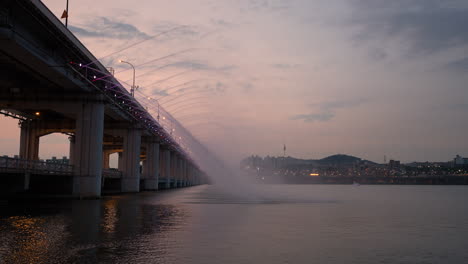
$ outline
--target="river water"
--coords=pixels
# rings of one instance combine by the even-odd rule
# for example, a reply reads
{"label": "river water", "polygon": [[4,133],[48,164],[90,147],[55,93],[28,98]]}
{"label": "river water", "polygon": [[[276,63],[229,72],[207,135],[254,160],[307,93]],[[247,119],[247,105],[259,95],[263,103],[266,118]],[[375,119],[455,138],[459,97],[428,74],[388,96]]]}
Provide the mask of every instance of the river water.
{"label": "river water", "polygon": [[106,197],[100,200],[66,201],[0,202],[0,263],[237,263],[445,263],[468,263],[468,186],[417,186],[288,185],[259,185],[240,191],[205,185],[183,189]]}

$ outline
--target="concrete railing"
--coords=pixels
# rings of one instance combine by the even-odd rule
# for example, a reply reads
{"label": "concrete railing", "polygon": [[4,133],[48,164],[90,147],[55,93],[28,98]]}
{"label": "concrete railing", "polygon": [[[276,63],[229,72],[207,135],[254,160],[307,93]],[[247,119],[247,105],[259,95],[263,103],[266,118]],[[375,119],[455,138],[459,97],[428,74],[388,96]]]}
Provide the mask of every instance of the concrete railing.
{"label": "concrete railing", "polygon": [[4,157],[0,157],[0,172],[15,173],[32,173],[36,174],[59,175],[73,175],[73,167],[72,165],[56,163],[50,163],[42,161],[30,160],[21,159],[17,158]]}
{"label": "concrete railing", "polygon": [[122,171],[120,171],[116,169],[103,169],[102,172],[102,177],[105,178],[121,178],[122,176]]}

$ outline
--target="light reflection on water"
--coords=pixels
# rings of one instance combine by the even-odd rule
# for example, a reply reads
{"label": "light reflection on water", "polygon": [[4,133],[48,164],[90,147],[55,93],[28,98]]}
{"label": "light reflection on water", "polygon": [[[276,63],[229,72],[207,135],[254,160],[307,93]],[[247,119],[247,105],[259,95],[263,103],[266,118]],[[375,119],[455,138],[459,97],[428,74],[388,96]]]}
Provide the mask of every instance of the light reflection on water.
{"label": "light reflection on water", "polygon": [[47,259],[49,255],[54,255],[64,238],[64,232],[65,226],[61,219],[49,219],[41,217],[16,216],[12,216],[3,220],[1,231],[2,235],[1,251],[2,259],[5,263],[51,263]]}
{"label": "light reflection on water", "polygon": [[8,205],[0,204],[0,263],[237,263],[456,263],[468,263],[468,212],[464,203],[468,198],[468,188],[464,186],[324,186],[315,185],[309,186],[286,185],[282,186],[259,186],[255,193],[225,192],[211,186],[203,186],[164,192],[106,197],[100,200],[48,202],[18,202]]}
{"label": "light reflection on water", "polygon": [[168,203],[162,203],[152,195],[142,194],[111,197],[107,197],[101,200],[87,200],[81,201],[18,203],[1,208],[0,223],[0,263],[133,263],[137,262],[142,263],[152,262],[165,263],[165,259],[171,254],[166,250],[173,247],[171,238],[167,233],[175,232],[183,226],[188,216],[183,207]]}

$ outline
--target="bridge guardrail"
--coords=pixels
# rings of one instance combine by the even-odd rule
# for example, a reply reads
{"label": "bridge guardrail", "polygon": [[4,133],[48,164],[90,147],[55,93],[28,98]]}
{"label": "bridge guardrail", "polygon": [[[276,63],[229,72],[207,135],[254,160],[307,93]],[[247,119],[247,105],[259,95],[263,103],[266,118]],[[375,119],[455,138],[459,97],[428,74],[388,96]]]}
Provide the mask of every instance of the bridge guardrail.
{"label": "bridge guardrail", "polygon": [[32,173],[52,175],[73,175],[73,167],[72,165],[57,163],[50,163],[42,161],[21,159],[8,157],[0,157],[0,171],[4,172],[15,173]]}
{"label": "bridge guardrail", "polygon": [[102,172],[102,177],[105,178],[121,178],[122,176],[122,171],[120,171],[116,169],[103,169]]}

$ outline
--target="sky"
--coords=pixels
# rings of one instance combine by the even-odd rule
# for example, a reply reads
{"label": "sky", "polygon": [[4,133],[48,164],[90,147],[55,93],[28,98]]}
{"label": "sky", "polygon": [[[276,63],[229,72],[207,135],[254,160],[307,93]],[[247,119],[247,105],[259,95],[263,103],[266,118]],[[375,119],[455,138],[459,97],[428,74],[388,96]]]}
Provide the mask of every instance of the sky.
{"label": "sky", "polygon": [[[111,1],[69,0],[69,28],[103,64],[115,69],[117,78],[129,83],[132,75],[127,66],[117,62],[120,58],[136,65],[138,93],[157,97],[162,105],[177,118],[197,138],[222,158],[233,162],[252,154],[278,156],[283,154],[283,144],[287,149],[285,154],[299,158],[316,159],[339,153],[352,155],[382,163],[384,158],[404,161],[449,161],[457,154],[468,157],[468,2],[464,0],[320,0],[237,0],[161,1],[157,0]],[[19,130],[14,120],[0,118],[0,124],[6,129],[0,139],[4,154],[14,154],[18,147]],[[49,9],[60,18],[65,6],[65,0],[43,0]],[[58,141],[53,138],[45,140],[47,150],[59,151],[67,148],[63,136]],[[169,88],[186,83],[182,90]]]}

